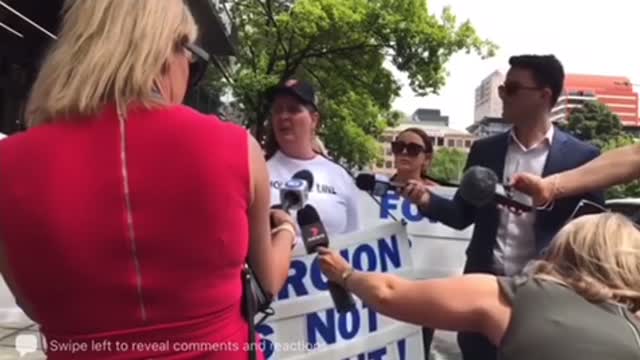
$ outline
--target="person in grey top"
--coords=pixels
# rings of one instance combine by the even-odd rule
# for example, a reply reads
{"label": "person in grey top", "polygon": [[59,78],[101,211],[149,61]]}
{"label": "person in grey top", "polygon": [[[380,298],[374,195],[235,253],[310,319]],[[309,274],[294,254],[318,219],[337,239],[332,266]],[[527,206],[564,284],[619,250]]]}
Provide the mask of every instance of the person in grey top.
{"label": "person in grey top", "polygon": [[497,348],[498,358],[504,360],[556,360],[577,359],[640,360],[640,232],[632,222],[622,215],[613,213],[582,216],[566,224],[555,237],[540,259],[531,262],[521,274],[511,277],[496,276],[485,274],[470,274],[444,279],[412,281],[394,275],[355,271],[336,251],[323,248],[319,251],[321,269],[330,280],[341,284],[374,310],[392,318],[407,322],[444,330],[477,332],[487,337]]}

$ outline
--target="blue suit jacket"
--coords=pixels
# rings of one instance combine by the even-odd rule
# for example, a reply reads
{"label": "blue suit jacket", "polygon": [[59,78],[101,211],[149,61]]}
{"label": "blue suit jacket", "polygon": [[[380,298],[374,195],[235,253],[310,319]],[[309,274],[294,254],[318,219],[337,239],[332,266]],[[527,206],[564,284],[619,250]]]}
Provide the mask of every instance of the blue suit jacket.
{"label": "blue suit jacket", "polygon": [[[472,238],[466,252],[467,258],[465,273],[476,272],[492,273],[493,249],[495,244],[499,222],[499,212],[495,205],[488,205],[478,209],[467,202],[457,192],[452,200],[433,194],[427,207],[423,211],[424,215],[451,227],[461,230],[475,223]],[[552,143],[543,172],[542,177],[575,168],[591,160],[600,154],[599,149],[555,128]],[[604,196],[602,192],[595,192],[557,200],[550,211],[537,211],[534,228],[536,243],[538,253],[549,244],[554,236],[566,222],[581,199],[588,199],[604,206]],[[491,168],[502,180],[506,154],[509,143],[510,131],[501,134],[477,140],[470,149],[465,169],[476,165]]]}

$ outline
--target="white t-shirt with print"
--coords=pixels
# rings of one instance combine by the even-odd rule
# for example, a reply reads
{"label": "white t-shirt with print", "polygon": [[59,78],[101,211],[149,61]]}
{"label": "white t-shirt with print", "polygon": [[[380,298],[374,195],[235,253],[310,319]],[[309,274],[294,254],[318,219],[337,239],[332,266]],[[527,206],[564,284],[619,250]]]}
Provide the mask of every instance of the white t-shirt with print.
{"label": "white t-shirt with print", "polygon": [[289,157],[278,151],[267,163],[270,177],[271,193],[271,205],[280,204],[280,187],[296,173],[304,168],[313,174],[313,187],[309,193],[308,203],[316,209],[329,236],[357,231],[360,229],[360,223],[358,207],[359,190],[356,186],[353,178],[342,167],[319,155],[310,160],[300,160]]}

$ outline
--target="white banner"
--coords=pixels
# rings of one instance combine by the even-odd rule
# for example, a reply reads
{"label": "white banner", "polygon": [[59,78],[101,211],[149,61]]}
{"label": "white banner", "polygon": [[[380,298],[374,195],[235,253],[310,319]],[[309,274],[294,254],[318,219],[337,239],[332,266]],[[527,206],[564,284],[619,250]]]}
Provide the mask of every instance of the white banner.
{"label": "white banner", "polygon": [[[466,257],[465,252],[473,230],[473,224],[464,230],[456,230],[434,220],[426,218],[420,214],[416,206],[396,193],[391,192],[381,198],[373,198],[362,191],[360,201],[360,220],[366,227],[397,220],[404,220],[407,224],[407,229],[411,242],[411,251],[416,278],[431,278],[444,277],[461,274]],[[456,189],[451,187],[436,187],[435,192],[443,197],[452,198],[455,193]]]}
{"label": "white banner", "polygon": [[[357,309],[343,314],[337,313],[327,288],[326,277],[320,272],[316,254],[308,255],[299,247],[291,264],[289,278],[274,304],[275,315],[257,329],[263,336],[263,348],[267,359],[294,359],[298,360],[333,359],[400,359],[420,359],[424,357],[420,327],[394,320],[373,311],[356,298]],[[331,247],[338,250],[357,270],[393,273],[408,278],[413,277],[412,259],[406,227],[398,222],[377,225],[367,230],[331,239]]]}

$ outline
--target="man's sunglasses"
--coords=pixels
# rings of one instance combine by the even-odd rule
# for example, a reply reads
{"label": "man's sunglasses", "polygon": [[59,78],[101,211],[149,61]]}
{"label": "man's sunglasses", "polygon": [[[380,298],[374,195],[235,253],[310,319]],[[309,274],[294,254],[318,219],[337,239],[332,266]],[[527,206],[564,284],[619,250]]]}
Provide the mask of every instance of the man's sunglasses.
{"label": "man's sunglasses", "polygon": [[190,43],[184,44],[184,48],[188,50],[193,56],[189,66],[189,71],[188,88],[191,89],[198,85],[199,82],[201,81],[205,74],[210,60],[210,55],[206,51],[194,44]]}
{"label": "man's sunglasses", "polygon": [[398,155],[402,154],[406,152],[407,155],[411,157],[416,157],[421,153],[425,153],[427,149],[421,145],[414,143],[407,143],[399,141],[393,141],[391,144],[391,150],[394,155]]}
{"label": "man's sunglasses", "polygon": [[498,87],[499,92],[505,95],[510,96],[516,95],[516,94],[522,90],[541,90],[541,87],[525,86],[516,82],[506,82]]}

